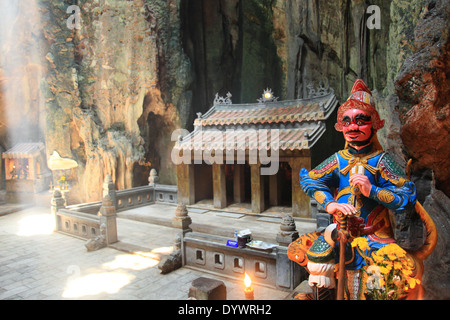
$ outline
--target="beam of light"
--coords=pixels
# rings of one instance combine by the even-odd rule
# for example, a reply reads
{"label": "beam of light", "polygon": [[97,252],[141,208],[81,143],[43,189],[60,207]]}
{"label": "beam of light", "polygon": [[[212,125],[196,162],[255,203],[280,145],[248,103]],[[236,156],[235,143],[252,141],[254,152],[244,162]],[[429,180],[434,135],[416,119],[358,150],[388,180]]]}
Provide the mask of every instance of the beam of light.
{"label": "beam of light", "polygon": [[[43,47],[43,31],[38,3],[40,0],[0,0],[0,104],[0,141],[7,150],[20,142],[38,142],[43,134],[41,124],[45,122],[45,99],[40,86],[45,77],[45,69]],[[29,202],[28,196],[20,192],[16,192],[17,201],[23,203]]]}
{"label": "beam of light", "polygon": [[26,236],[45,235],[52,234],[55,226],[55,222],[53,216],[50,214],[34,214],[36,215],[27,216],[19,220],[17,225],[18,229],[16,234],[19,236]]}
{"label": "beam of light", "polygon": [[83,276],[70,279],[67,284],[62,295],[63,298],[73,299],[80,298],[87,296],[97,295],[102,293],[115,294],[122,288],[130,283],[134,278],[136,277],[127,273],[119,272],[104,272],[100,273],[94,273]]}
{"label": "beam of light", "polygon": [[124,254],[116,256],[114,260],[110,262],[103,264],[103,267],[114,270],[117,269],[143,270],[149,268],[156,266],[159,262],[159,260],[153,258],[141,256],[137,254]]}
{"label": "beam of light", "polygon": [[173,251],[173,247],[172,246],[170,247],[162,247],[156,248],[151,251],[153,253],[165,254],[169,254]]}
{"label": "beam of light", "polygon": [[19,142],[34,141],[39,135],[39,123],[45,116],[43,111],[45,102],[39,86],[44,74],[42,50],[42,26],[39,8],[36,0],[1,0],[0,5],[0,11],[2,15],[0,22],[0,99],[2,105],[0,109],[3,126],[7,128],[7,139],[11,145]]}

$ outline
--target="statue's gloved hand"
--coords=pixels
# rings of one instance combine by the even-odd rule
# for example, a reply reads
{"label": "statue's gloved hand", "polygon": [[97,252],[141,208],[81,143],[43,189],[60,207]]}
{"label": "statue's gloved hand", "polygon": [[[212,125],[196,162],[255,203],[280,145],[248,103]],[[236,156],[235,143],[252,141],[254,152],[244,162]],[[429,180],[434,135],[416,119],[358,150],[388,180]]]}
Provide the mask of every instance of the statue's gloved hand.
{"label": "statue's gloved hand", "polygon": [[331,202],[326,206],[325,210],[332,215],[337,214],[340,212],[345,215],[350,216],[356,214],[357,211],[355,207],[352,205],[344,203]]}
{"label": "statue's gloved hand", "polygon": [[370,192],[372,185],[367,176],[359,174],[355,174],[350,177],[349,181],[352,186],[357,186],[361,192],[365,197],[369,197]]}

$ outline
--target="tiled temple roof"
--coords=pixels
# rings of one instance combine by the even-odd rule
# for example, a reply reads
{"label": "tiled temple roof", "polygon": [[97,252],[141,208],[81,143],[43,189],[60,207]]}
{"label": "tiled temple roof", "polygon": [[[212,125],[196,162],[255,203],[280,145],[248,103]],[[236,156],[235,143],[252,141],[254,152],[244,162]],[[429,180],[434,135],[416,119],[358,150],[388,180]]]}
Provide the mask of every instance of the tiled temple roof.
{"label": "tiled temple roof", "polygon": [[257,128],[219,130],[215,129],[208,130],[200,129],[195,130],[191,133],[183,138],[183,140],[176,145],[176,149],[191,150],[237,150],[270,149],[274,144],[276,134],[278,134],[278,139],[276,145],[279,150],[294,150],[309,149],[318,140],[325,130],[325,123],[317,123],[307,128],[298,127],[265,129]]}
{"label": "tiled temple roof", "polygon": [[16,158],[14,159],[23,158],[27,158],[34,157],[40,154],[40,152],[44,150],[44,146],[43,143],[19,143],[10,149],[2,153],[2,158]]}
{"label": "tiled temple roof", "polygon": [[[175,145],[175,149],[192,150],[201,150],[238,149],[244,146],[246,150],[270,148],[271,138],[272,133],[276,134],[273,130],[277,130],[279,137],[277,146],[281,150],[298,150],[311,148],[325,131],[325,121],[335,109],[338,103],[333,91],[331,90],[326,94],[316,98],[279,101],[261,102],[250,104],[239,104],[223,103],[215,104],[205,115],[198,114],[199,116],[194,122],[194,131],[179,140]],[[233,132],[237,135],[235,143],[231,143],[227,140]],[[267,143],[261,143],[261,138],[267,133]]]}
{"label": "tiled temple roof", "polygon": [[262,124],[269,123],[282,123],[324,120],[328,118],[330,112],[334,110],[336,99],[333,93],[322,97],[310,99],[305,99],[289,100],[278,102],[270,102],[250,104],[222,104],[213,106],[206,114],[195,120],[194,125],[208,126],[227,125]]}

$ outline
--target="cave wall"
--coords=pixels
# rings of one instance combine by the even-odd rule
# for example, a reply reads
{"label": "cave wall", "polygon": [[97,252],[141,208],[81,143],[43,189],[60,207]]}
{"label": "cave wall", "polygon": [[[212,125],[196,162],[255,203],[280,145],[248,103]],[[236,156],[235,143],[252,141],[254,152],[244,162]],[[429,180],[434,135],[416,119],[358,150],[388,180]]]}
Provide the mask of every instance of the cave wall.
{"label": "cave wall", "polygon": [[46,141],[48,154],[56,150],[64,157],[75,159],[79,164],[74,179],[77,183],[71,193],[74,201],[91,201],[100,199],[105,175],[111,174],[118,190],[146,184],[150,168],[156,168],[161,177],[161,183],[176,184],[176,177],[170,159],[171,131],[181,126],[183,115],[190,104],[190,95],[184,88],[189,81],[189,63],[184,56],[177,40],[180,28],[176,1],[79,1],[78,5],[82,9],[80,29],[68,29],[66,23],[66,9],[70,3],[59,1],[43,1],[42,10],[44,25],[45,40],[51,48],[46,56],[49,65],[43,91],[46,98],[47,117],[46,126]]}

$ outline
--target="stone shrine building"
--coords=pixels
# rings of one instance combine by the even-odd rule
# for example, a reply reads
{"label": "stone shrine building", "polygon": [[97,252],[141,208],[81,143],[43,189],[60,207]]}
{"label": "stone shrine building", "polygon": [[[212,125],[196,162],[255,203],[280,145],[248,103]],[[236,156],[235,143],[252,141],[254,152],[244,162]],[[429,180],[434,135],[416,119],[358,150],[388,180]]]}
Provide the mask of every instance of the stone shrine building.
{"label": "stone shrine building", "polygon": [[47,168],[44,143],[38,143],[19,143],[2,153],[2,158],[4,162],[4,176],[7,194],[6,195],[8,202],[17,202],[17,195],[21,193],[20,201],[34,202],[34,194],[48,189],[52,176],[51,172]]}
{"label": "stone shrine building", "polygon": [[232,104],[230,93],[224,98],[217,95],[212,108],[205,114],[197,113],[198,117],[194,122],[194,131],[179,137],[172,151],[172,160],[177,166],[177,182],[179,203],[190,205],[208,202],[218,209],[241,204],[250,206],[253,213],[261,213],[271,207],[291,207],[293,217],[311,217],[310,199],[301,189],[298,178],[300,169],[305,168],[309,170],[323,161],[328,154],[338,150],[343,143],[335,132],[334,127],[338,102],[332,89],[323,88],[317,91],[310,89],[310,96],[306,99],[279,101],[267,88],[257,103]]}

